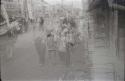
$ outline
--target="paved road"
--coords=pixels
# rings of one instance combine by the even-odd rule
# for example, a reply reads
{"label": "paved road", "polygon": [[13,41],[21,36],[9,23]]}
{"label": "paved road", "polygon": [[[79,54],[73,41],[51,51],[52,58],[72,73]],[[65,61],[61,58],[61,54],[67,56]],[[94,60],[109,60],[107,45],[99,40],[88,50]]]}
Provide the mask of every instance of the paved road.
{"label": "paved road", "polygon": [[[43,80],[49,80],[68,79],[74,79],[74,77],[72,77],[77,75],[82,77],[81,79],[88,79],[92,76],[90,74],[90,70],[91,69],[87,68],[91,66],[91,63],[88,57],[87,52],[85,48],[84,42],[79,45],[74,49],[72,50],[72,54],[70,55],[71,61],[71,62],[70,66],[66,66],[64,62],[65,60],[64,58],[60,58],[58,54],[55,57],[55,54],[52,55],[50,59],[48,56],[45,60],[45,64],[43,65],[40,64],[41,60],[40,59],[44,60],[43,59],[43,56],[40,56],[40,52],[42,55],[44,52],[45,51],[40,49],[44,49],[44,45],[42,45],[36,37],[37,36],[39,36],[39,32],[38,31],[32,32],[34,31],[29,31],[29,32],[18,36],[17,38],[12,38],[4,37],[0,38],[1,40],[0,45],[1,63],[2,79],[5,80]],[[7,51],[10,47],[12,51]],[[12,52],[12,56],[11,54],[10,52]],[[65,53],[65,54],[69,55],[66,53]],[[34,34],[35,32],[35,36]],[[78,78],[80,79],[80,77]]]}

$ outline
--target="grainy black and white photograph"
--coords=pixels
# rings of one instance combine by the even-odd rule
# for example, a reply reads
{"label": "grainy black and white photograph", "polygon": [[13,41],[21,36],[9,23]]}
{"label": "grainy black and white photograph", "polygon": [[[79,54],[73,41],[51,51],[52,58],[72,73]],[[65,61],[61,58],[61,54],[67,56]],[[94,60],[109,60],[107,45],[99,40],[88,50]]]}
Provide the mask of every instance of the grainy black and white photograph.
{"label": "grainy black and white photograph", "polygon": [[125,59],[125,0],[0,0],[0,81],[125,81],[124,75],[125,71],[124,65]]}

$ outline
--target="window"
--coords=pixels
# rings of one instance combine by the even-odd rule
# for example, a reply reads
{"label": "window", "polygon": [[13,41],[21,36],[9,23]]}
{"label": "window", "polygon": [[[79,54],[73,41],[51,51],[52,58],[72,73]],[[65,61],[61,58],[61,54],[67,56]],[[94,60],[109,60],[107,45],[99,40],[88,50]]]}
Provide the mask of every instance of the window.
{"label": "window", "polygon": [[114,0],[114,3],[125,6],[125,0]]}
{"label": "window", "polygon": [[4,21],[5,21],[1,13],[0,14],[0,23]]}
{"label": "window", "polygon": [[8,0],[8,2],[13,2],[13,0]]}

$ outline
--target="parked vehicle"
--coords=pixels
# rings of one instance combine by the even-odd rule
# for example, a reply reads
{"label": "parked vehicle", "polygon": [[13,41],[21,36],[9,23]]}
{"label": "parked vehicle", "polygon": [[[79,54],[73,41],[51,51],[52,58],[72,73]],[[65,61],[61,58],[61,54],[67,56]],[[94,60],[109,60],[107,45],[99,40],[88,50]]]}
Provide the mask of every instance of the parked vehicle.
{"label": "parked vehicle", "polygon": [[17,20],[15,19],[10,19],[10,23],[8,31],[8,35],[11,36],[16,36],[21,29],[19,26],[19,24]]}
{"label": "parked vehicle", "polygon": [[25,25],[24,27],[25,21],[25,19],[24,19],[20,17],[21,18],[17,18],[18,24],[20,29],[21,30],[17,32],[20,33],[26,32],[25,31],[25,27],[24,29]]}
{"label": "parked vehicle", "polygon": [[0,36],[6,34],[8,30],[7,29],[7,24],[5,20],[1,14],[0,15]]}
{"label": "parked vehicle", "polygon": [[21,29],[21,27],[19,25],[18,21],[16,19],[12,18],[9,19],[9,27],[7,26],[7,22],[5,20],[2,16],[1,14],[0,18],[1,16],[0,25],[0,36],[7,34],[9,35],[7,36],[14,36],[18,34],[18,33]]}
{"label": "parked vehicle", "polygon": [[9,22],[8,15],[5,8],[3,4],[1,4],[0,9],[1,7],[0,18],[0,36],[3,35],[4,35],[8,32],[8,28]]}
{"label": "parked vehicle", "polygon": [[0,36],[6,34],[8,30],[7,29],[7,24],[5,22],[1,22],[3,23],[0,23]]}

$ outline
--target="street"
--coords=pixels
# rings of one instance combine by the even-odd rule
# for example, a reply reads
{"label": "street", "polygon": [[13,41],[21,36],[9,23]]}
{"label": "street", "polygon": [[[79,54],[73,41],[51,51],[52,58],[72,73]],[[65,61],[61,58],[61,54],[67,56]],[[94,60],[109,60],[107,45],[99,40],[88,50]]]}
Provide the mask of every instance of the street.
{"label": "street", "polygon": [[[26,33],[18,35],[18,37],[14,38],[10,38],[6,37],[6,36],[1,38],[2,40],[0,48],[2,49],[0,52],[2,54],[1,59],[1,71],[3,81],[6,80],[13,80],[11,81],[18,80],[52,80],[67,79],[72,80],[77,79],[72,76],[76,76],[78,80],[79,79],[81,78],[79,77],[80,75],[82,80],[83,78],[87,80],[90,79],[91,75],[89,68],[87,68],[91,66],[91,63],[88,56],[87,51],[85,48],[84,42],[82,43],[72,50],[72,52],[70,55],[71,64],[68,66],[66,66],[64,62],[65,60],[66,59],[62,57],[67,57],[68,53],[64,53],[67,55],[65,56],[61,56],[61,59],[58,53],[57,54],[51,53],[53,54],[45,54],[45,57],[41,57],[40,54],[41,53],[44,56],[43,54],[45,50],[41,50],[42,49],[44,49],[44,45],[40,44],[41,42],[38,41],[38,40],[40,40],[36,38],[40,36],[39,31],[36,30],[34,31],[31,30]],[[40,64],[40,58],[41,60],[45,59],[45,64],[43,65]],[[12,48],[9,52],[7,50],[9,47]],[[68,74],[69,77],[65,76]],[[11,55],[10,51],[11,52],[13,53]],[[39,52],[39,50],[42,51],[40,52]],[[37,45],[36,42],[36,41],[37,41]],[[71,73],[72,71],[72,75]]]}
{"label": "street", "polygon": [[125,21],[125,0],[1,0],[0,3],[1,7],[0,18],[0,81],[40,81],[44,80],[71,81],[69,80],[78,81],[125,81],[124,74],[124,64],[125,60],[124,56],[125,52]]}

